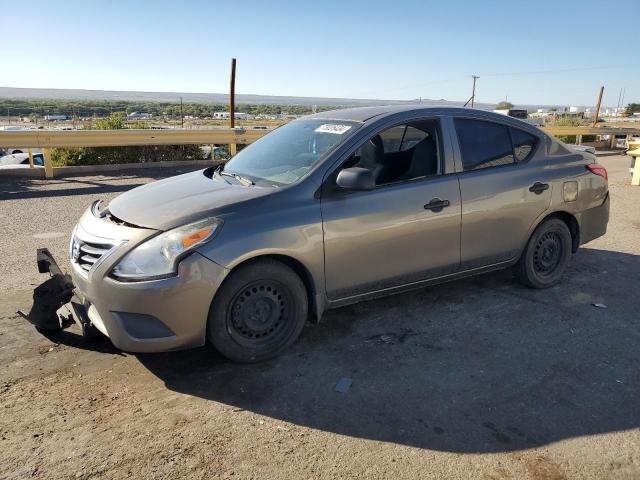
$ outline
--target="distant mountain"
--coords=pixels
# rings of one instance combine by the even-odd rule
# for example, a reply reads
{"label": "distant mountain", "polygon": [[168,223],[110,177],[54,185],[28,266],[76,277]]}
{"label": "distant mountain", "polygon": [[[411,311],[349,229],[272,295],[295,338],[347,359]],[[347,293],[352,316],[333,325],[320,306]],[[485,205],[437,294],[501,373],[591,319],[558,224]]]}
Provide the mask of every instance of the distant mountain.
{"label": "distant mountain", "polygon": [[[15,98],[65,100],[110,100],[133,101],[178,102],[182,96],[184,102],[193,103],[228,103],[228,95],[223,93],[196,93],[162,92],[115,91],[97,90],[28,88],[0,87],[0,98]],[[461,106],[464,102],[442,100],[418,99],[403,101],[397,100],[308,97],[256,95],[252,94],[236,94],[236,103],[289,105],[350,106],[362,106],[400,104],[413,104],[420,103],[426,106],[440,105],[455,106]],[[475,103],[477,108],[486,109],[494,108],[494,104]]]}

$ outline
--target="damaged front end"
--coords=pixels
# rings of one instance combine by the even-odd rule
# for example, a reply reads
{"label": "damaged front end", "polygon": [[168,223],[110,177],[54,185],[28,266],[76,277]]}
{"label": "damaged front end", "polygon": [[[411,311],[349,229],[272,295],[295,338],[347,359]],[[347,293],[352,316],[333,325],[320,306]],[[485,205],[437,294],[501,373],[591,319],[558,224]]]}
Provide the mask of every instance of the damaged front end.
{"label": "damaged front end", "polygon": [[41,330],[54,331],[66,328],[76,321],[82,326],[83,336],[87,335],[90,325],[87,318],[84,305],[74,298],[74,285],[70,275],[62,272],[49,250],[41,247],[37,252],[37,264],[39,273],[49,273],[51,277],[35,288],[33,294],[33,304],[29,312],[25,313],[19,310],[17,313],[27,320],[37,328]]}

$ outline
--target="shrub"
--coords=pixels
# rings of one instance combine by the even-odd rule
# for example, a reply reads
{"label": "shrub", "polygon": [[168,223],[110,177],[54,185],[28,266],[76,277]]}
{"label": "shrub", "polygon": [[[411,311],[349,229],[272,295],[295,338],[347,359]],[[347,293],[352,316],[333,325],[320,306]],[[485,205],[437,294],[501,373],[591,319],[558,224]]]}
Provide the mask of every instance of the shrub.
{"label": "shrub", "polygon": [[199,145],[164,145],[160,146],[105,147],[87,148],[56,148],[51,151],[53,166],[90,165],[120,164],[127,163],[142,163],[168,161],[198,160],[203,158],[203,153]]}
{"label": "shrub", "polygon": [[[85,148],[57,148],[51,150],[52,162],[54,166],[96,165],[169,161],[203,159],[203,152],[198,145],[162,145],[157,146],[107,147]],[[107,117],[96,122],[95,128],[99,130],[117,130],[125,128],[125,115],[121,112],[113,112]],[[137,122],[133,124],[133,128],[147,128],[143,122]]]}
{"label": "shrub", "polygon": [[[585,126],[589,124],[581,118],[577,116],[564,116],[562,117],[558,117],[552,122],[548,125],[553,126],[570,127]],[[559,135],[555,137],[562,142],[571,144],[576,142],[576,135]],[[596,135],[582,135],[582,142],[592,142],[596,140]]]}

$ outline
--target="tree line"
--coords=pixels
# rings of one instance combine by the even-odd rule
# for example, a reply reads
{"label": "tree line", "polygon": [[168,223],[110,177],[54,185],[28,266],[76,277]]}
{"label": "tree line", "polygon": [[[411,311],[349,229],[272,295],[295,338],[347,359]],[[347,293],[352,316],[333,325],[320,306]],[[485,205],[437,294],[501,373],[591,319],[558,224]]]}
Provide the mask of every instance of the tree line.
{"label": "tree line", "polygon": [[[48,115],[66,115],[71,118],[86,117],[105,117],[114,112],[124,112],[128,114],[134,112],[148,113],[156,117],[180,118],[181,114],[181,107],[180,102],[149,102],[110,100],[46,100],[24,99],[0,99],[0,116],[18,116],[41,117]],[[312,113],[312,106],[301,105],[254,104],[245,103],[236,105],[236,111],[256,115],[272,115],[287,114],[300,115]],[[182,104],[182,114],[186,116],[211,117],[214,112],[228,111],[228,105],[221,103],[198,103],[190,102]],[[316,111],[322,111],[338,108],[334,106],[319,106]]]}

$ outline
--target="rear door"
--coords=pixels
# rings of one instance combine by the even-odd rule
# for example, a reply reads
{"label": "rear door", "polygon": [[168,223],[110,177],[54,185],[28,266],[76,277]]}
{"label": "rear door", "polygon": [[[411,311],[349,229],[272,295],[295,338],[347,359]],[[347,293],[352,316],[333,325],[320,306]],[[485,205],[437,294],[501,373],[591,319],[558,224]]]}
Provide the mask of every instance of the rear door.
{"label": "rear door", "polygon": [[551,197],[551,174],[544,169],[544,146],[540,138],[527,131],[505,124],[477,118],[457,117],[454,121],[458,147],[457,152],[462,208],[461,233],[461,271],[509,261],[517,257],[526,241],[529,230],[536,219],[549,208]]}
{"label": "rear door", "polygon": [[[438,120],[432,120],[424,124],[397,125],[379,132],[368,141],[375,140],[368,150],[383,149],[381,156],[376,153],[374,160],[358,158],[359,148],[326,180],[321,202],[324,236],[326,289],[329,300],[338,300],[413,283],[458,271],[460,258],[460,197],[457,174],[445,174],[443,159],[449,156],[453,166],[451,143],[444,142]],[[376,163],[382,163],[382,173],[375,189],[368,191],[341,191],[334,183],[335,176],[343,168],[356,165],[362,168],[376,169]],[[433,159],[437,155],[437,166]]]}

